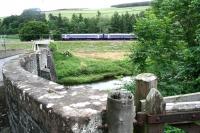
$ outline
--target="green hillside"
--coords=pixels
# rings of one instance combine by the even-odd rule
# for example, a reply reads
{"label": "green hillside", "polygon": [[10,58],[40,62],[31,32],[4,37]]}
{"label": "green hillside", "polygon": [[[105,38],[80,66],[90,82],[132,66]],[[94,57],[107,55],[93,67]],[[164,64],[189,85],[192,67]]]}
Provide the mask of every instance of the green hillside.
{"label": "green hillside", "polygon": [[71,17],[73,13],[78,14],[82,13],[83,17],[91,17],[96,16],[98,10],[99,11],[100,11],[102,15],[102,16],[109,17],[113,15],[113,13],[117,11],[120,14],[122,14],[126,12],[133,13],[140,13],[138,12],[143,11],[150,7],[148,6],[142,6],[140,7],[131,7],[121,8],[117,8],[111,7],[113,8],[96,9],[65,9],[61,10],[47,11],[45,12],[48,17],[48,14],[52,13],[54,15],[58,15],[60,12],[62,16],[66,17],[71,18]]}
{"label": "green hillside", "polygon": [[151,5],[151,1],[145,1],[141,2],[136,2],[130,3],[126,3],[114,5],[110,6],[112,7],[120,8],[129,7],[135,7],[146,6],[150,6]]}

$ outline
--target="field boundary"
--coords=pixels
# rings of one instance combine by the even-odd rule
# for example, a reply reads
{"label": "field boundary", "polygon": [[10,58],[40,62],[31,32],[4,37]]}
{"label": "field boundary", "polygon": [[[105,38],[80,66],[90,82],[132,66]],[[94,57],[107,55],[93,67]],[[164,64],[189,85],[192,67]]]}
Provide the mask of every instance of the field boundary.
{"label": "field boundary", "polygon": [[12,56],[24,53],[26,51],[22,50],[7,50],[5,53],[5,50],[0,50],[0,59],[6,58]]}

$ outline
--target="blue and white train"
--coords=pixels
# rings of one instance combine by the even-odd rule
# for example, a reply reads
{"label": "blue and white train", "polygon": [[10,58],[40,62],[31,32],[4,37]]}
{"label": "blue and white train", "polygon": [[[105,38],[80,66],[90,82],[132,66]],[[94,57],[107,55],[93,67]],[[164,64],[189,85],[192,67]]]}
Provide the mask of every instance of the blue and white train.
{"label": "blue and white train", "polygon": [[61,37],[62,35],[62,40],[131,40],[136,39],[136,36],[133,34],[116,33],[114,33],[116,34],[112,33],[114,34],[62,34]]}

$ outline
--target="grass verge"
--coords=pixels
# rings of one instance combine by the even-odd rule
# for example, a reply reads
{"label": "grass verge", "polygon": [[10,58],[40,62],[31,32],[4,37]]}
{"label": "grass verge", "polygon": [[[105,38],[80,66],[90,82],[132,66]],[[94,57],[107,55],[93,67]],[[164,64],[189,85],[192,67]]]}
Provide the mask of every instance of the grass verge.
{"label": "grass verge", "polygon": [[[87,83],[95,82],[104,80],[111,79],[126,75],[132,75],[132,66],[127,56],[129,53],[131,47],[136,41],[57,41],[50,45],[53,50],[53,52],[58,79],[58,83],[66,85],[71,85]],[[67,56],[67,53],[72,53],[72,56]]]}
{"label": "grass verge", "polygon": [[127,75],[131,75],[131,66],[130,61],[127,60],[129,59],[119,60],[115,60],[87,58],[83,58],[75,56],[68,56],[59,52],[55,51],[54,50],[53,54],[55,62],[56,70],[58,78],[58,83],[65,85],[72,85],[86,83],[95,82],[107,79],[117,78],[119,76]]}

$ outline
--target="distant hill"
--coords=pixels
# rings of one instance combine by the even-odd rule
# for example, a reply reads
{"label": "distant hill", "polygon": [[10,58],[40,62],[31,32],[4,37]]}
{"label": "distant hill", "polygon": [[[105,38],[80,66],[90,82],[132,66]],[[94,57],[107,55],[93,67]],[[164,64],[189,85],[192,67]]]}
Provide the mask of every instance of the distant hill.
{"label": "distant hill", "polygon": [[65,8],[61,9],[57,9],[53,10],[42,11],[44,12],[48,12],[61,11],[78,11],[87,10],[89,8]]}
{"label": "distant hill", "polygon": [[121,8],[128,7],[132,7],[145,6],[150,6],[151,2],[152,1],[147,1],[143,2],[138,2],[130,3],[126,3],[114,5],[110,6],[112,7]]}

